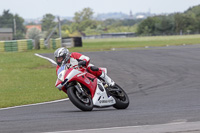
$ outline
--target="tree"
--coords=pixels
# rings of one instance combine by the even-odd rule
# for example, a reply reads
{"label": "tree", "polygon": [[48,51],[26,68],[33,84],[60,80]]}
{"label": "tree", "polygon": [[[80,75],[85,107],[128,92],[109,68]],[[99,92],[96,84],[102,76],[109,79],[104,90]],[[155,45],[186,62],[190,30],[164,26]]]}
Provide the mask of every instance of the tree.
{"label": "tree", "polygon": [[144,19],[126,19],[124,20],[120,20],[122,25],[125,26],[132,26],[142,21]]}
{"label": "tree", "polygon": [[156,17],[148,17],[148,18],[142,21],[138,26],[137,33],[143,35],[155,35],[156,28],[155,24],[159,22],[159,19]]}
{"label": "tree", "polygon": [[17,14],[13,17],[15,18],[16,26],[16,33],[15,38],[18,39],[24,39],[25,37],[26,28],[25,27],[23,23],[24,23],[24,19]]}
{"label": "tree", "polygon": [[27,35],[29,39],[33,39],[35,42],[35,49],[40,49],[39,44],[40,37],[40,33],[41,33],[39,29],[35,28],[32,28],[27,31]]}
{"label": "tree", "polygon": [[117,21],[119,20],[113,19],[105,19],[107,20],[103,21],[103,25],[106,27],[112,25],[119,22]]}
{"label": "tree", "polygon": [[78,12],[76,12],[74,18],[73,17],[74,23],[72,25],[77,31],[82,32],[89,27],[92,29],[96,28],[96,22],[92,19],[93,17],[94,12],[93,12],[91,8],[84,8],[82,11]]}
{"label": "tree", "polygon": [[194,21],[192,22],[194,23],[192,27],[193,27],[193,31],[198,32],[196,33],[200,33],[200,5],[196,6],[192,7],[194,8],[190,8],[184,13],[192,17]]}
{"label": "tree", "polygon": [[168,16],[162,15],[164,16],[158,16],[158,20],[156,24],[155,22],[155,29],[154,33],[159,35],[162,34],[166,35],[173,34],[174,30],[174,26],[175,28],[174,24],[174,20],[172,16]]}
{"label": "tree", "polygon": [[47,14],[43,16],[42,23],[42,30],[45,31],[51,31],[53,27],[54,28],[56,26],[56,22],[53,20],[55,20],[55,16],[51,14]]}
{"label": "tree", "polygon": [[195,27],[196,18],[193,17],[187,14],[184,14],[178,13],[174,15],[175,23],[176,33],[181,33],[179,32],[187,33],[188,31],[192,31],[194,32],[196,30]]}
{"label": "tree", "polygon": [[197,16],[196,21],[195,28],[196,26],[197,33],[200,33],[200,16]]}
{"label": "tree", "polygon": [[195,6],[191,8],[190,7],[187,11],[183,12],[186,14],[190,13],[194,13],[196,16],[200,16],[200,5],[196,6]]}
{"label": "tree", "polygon": [[4,10],[2,16],[0,16],[0,27],[3,28],[13,28],[13,17],[14,19],[13,14],[10,13],[9,10]]}
{"label": "tree", "polygon": [[142,35],[146,34],[150,35],[167,34],[174,34],[172,33],[180,34],[184,34],[199,33],[200,31],[200,5],[199,5],[188,9],[188,10],[183,13],[178,13],[172,14],[165,16],[158,16],[150,17],[141,22],[138,27],[138,34]]}
{"label": "tree", "polygon": [[26,31],[24,24],[23,26],[24,20],[24,19],[18,15],[16,14],[17,15],[13,15],[12,12],[11,14],[9,10],[4,10],[2,16],[0,16],[0,28],[12,28],[14,32],[15,28],[14,30],[14,20],[16,23],[16,35],[14,35],[14,39],[23,39],[25,34],[25,30]]}

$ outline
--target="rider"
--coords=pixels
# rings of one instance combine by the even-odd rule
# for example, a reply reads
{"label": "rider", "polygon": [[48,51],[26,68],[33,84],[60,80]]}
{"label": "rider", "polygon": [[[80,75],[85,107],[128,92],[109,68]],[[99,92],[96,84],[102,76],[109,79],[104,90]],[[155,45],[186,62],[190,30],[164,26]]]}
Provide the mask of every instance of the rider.
{"label": "rider", "polygon": [[98,78],[100,78],[104,80],[109,86],[114,86],[115,82],[108,76],[107,76],[105,72],[104,72],[100,69],[99,68],[92,65],[90,64],[89,66],[90,58],[86,56],[76,52],[73,52],[70,54],[68,49],[63,47],[59,48],[54,52],[54,54],[56,61],[57,65],[56,72],[56,74],[60,66],[64,64],[68,64],[69,67],[73,67],[78,65],[79,67],[81,66],[85,67],[88,71],[88,72],[92,74]]}

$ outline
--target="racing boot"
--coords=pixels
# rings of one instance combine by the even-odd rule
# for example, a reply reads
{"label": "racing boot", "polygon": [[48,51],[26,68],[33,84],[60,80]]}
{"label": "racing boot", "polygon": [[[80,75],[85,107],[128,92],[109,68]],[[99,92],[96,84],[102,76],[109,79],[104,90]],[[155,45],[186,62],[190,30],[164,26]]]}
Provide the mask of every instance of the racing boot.
{"label": "racing boot", "polygon": [[114,86],[115,84],[115,82],[106,74],[104,74],[106,73],[102,71],[102,73],[99,77],[105,81],[108,86]]}

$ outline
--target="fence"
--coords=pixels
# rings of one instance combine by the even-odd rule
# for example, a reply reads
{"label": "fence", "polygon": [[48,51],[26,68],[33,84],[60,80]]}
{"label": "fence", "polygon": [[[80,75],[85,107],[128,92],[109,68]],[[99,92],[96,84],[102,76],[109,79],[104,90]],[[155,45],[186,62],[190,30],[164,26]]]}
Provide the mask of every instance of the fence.
{"label": "fence", "polygon": [[[27,40],[22,40],[6,41],[0,41],[0,52],[18,52],[16,51],[20,52],[24,51],[31,50],[34,48],[34,44],[35,45],[33,40],[31,39]],[[40,39],[40,49],[45,49],[49,48],[54,49],[61,47],[81,47],[82,45],[82,41],[81,37],[73,37],[75,38],[62,39],[62,43],[61,40],[61,38],[54,39],[50,39],[47,47],[44,43],[44,39]]]}
{"label": "fence", "polygon": [[34,49],[33,48],[33,40],[29,39],[30,40],[22,40],[6,41],[0,41],[0,52],[15,52],[19,51],[20,52],[30,50]]}
{"label": "fence", "polygon": [[44,43],[44,39],[40,39],[40,48],[43,49],[47,48],[51,48],[55,49],[61,47],[68,47],[66,48],[75,47],[82,47],[82,38],[80,37],[73,37],[69,38],[63,38],[61,41],[61,38],[54,39],[50,39],[47,47]]}
{"label": "fence", "polygon": [[66,39],[62,39],[62,46],[65,47],[69,48],[72,47],[73,43],[72,41],[74,41],[70,38],[64,38]]}
{"label": "fence", "polygon": [[66,48],[75,47],[82,47],[82,38],[80,37],[71,37],[67,38],[63,38],[62,41],[62,47],[68,47]]}
{"label": "fence", "polygon": [[121,33],[106,33],[99,35],[84,36],[83,35],[82,39],[98,39],[113,38],[121,38],[132,37],[136,37],[136,33],[130,32],[123,32]]}
{"label": "fence", "polygon": [[44,41],[44,39],[40,39],[40,48],[42,49],[51,48],[55,49],[61,47],[61,38],[56,38],[58,39],[50,39],[49,41],[49,45],[47,46],[45,46]]}

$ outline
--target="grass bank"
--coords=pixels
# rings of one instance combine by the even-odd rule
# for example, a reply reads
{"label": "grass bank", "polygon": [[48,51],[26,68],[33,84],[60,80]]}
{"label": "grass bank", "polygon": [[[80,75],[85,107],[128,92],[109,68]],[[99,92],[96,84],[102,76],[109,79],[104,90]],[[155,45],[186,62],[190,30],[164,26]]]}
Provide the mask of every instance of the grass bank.
{"label": "grass bank", "polygon": [[[43,59],[36,57],[33,53],[53,53],[55,50],[32,50],[34,51],[23,52],[17,53],[19,52],[9,53],[0,53],[0,108],[21,105],[36,103],[66,98],[66,95],[62,92],[59,91],[54,87],[56,79],[55,67],[54,67],[47,61]],[[70,51],[82,52],[91,51],[100,51],[109,50],[112,48],[135,48],[147,46],[160,46],[171,45],[194,44],[200,44],[200,35],[193,35],[191,36],[178,36],[146,37],[124,38],[105,39],[87,40],[83,40],[83,47],[79,48],[70,48]]]}
{"label": "grass bank", "polygon": [[142,37],[126,38],[122,38],[104,39],[98,39],[84,40],[83,43],[84,44],[83,47],[85,49],[91,50],[95,49],[102,50],[109,50],[112,48],[136,48],[148,46],[154,46],[152,47],[160,46],[173,45],[192,44],[200,44],[200,35],[187,35],[185,36],[164,36],[146,37]]}
{"label": "grass bank", "polygon": [[54,67],[47,61],[43,59],[37,57],[31,52],[25,52],[21,53],[0,53],[0,79],[1,83],[0,86],[0,108],[14,106],[18,105],[22,105],[41,102],[59,99],[66,97],[63,93],[59,92],[54,86],[56,78],[55,67]]}

